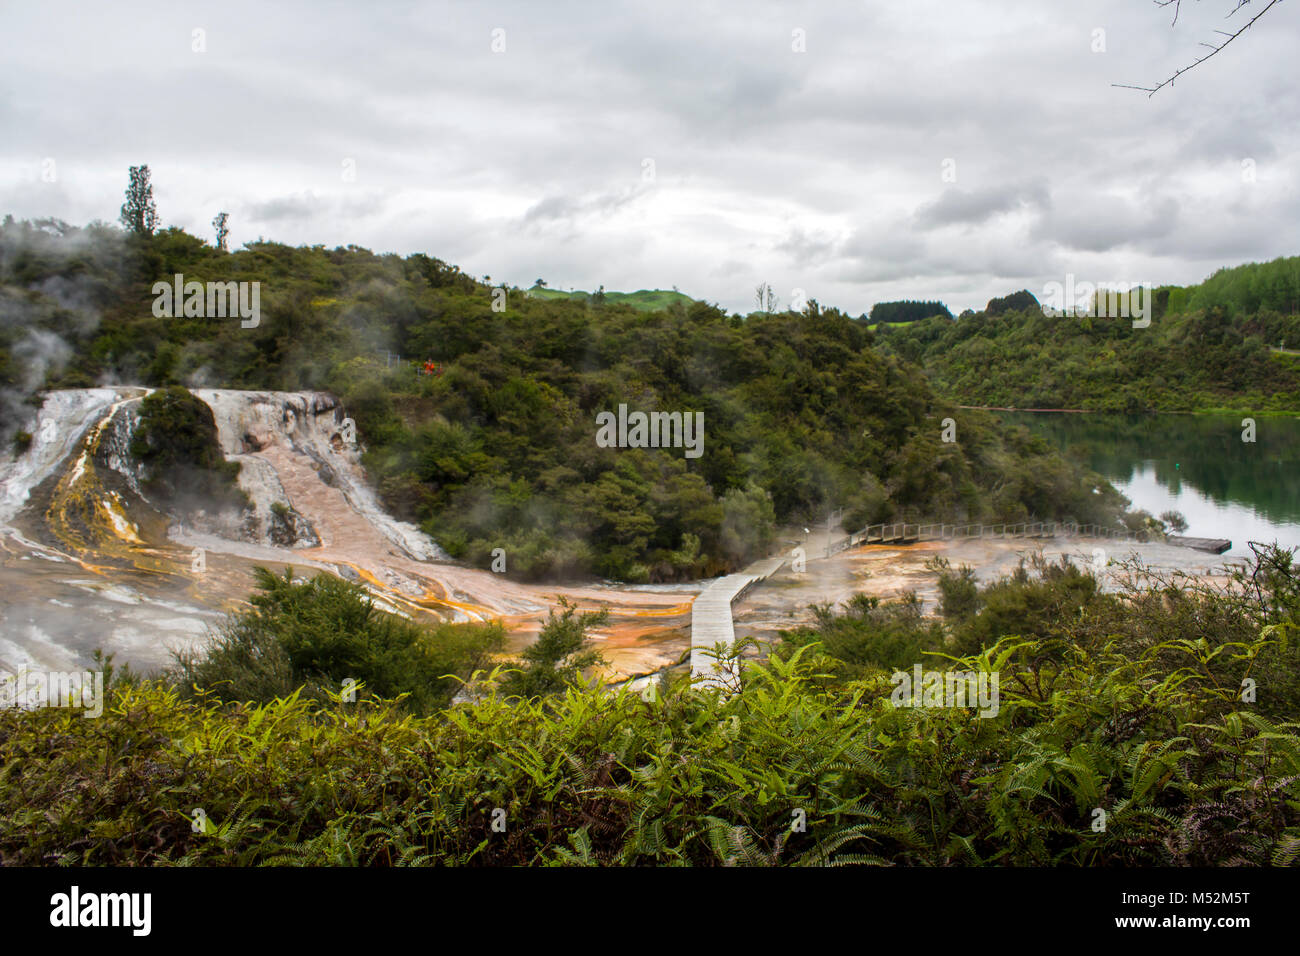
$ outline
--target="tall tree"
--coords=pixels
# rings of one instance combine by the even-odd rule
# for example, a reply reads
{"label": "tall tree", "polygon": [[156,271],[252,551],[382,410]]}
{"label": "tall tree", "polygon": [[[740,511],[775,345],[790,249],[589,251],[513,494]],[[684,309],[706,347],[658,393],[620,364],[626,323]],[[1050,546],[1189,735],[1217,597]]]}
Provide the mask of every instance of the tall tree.
{"label": "tall tree", "polygon": [[228,231],[228,213],[222,211],[213,219],[212,224],[216,232],[217,246],[218,250],[223,251],[228,251],[227,243]]}
{"label": "tall tree", "polygon": [[130,181],[125,193],[126,201],[120,209],[120,220],[126,228],[140,235],[152,235],[159,223],[158,215],[153,198],[148,165],[129,167]]}

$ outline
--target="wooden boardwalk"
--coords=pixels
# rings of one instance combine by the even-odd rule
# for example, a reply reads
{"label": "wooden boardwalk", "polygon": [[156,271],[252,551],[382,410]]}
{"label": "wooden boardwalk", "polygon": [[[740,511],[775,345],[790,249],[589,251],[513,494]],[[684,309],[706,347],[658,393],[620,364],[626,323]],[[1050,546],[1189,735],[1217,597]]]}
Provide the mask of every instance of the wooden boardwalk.
{"label": "wooden boardwalk", "polygon": [[754,585],[775,573],[787,559],[787,555],[777,555],[755,563],[744,571],[716,579],[697,596],[692,606],[691,635],[691,678],[700,678],[702,686],[732,686],[732,679],[737,676],[734,667],[728,668],[709,653],[720,643],[730,647],[735,641],[732,604]]}
{"label": "wooden boardwalk", "polygon": [[[789,557],[782,554],[756,562],[743,571],[716,579],[697,596],[692,606],[691,633],[691,675],[703,686],[735,686],[736,668],[720,664],[712,654],[719,643],[729,647],[736,641],[731,606],[751,587],[775,573]],[[1042,522],[961,525],[942,523],[913,524],[901,523],[873,525],[837,541],[829,541],[825,549],[825,557],[862,545],[881,544],[907,544],[924,541],[976,538],[1040,538],[1077,537],[1143,541],[1148,537],[1124,530],[1089,524]],[[1221,554],[1232,546],[1230,540],[1189,538],[1170,535],[1165,538],[1168,543]]]}
{"label": "wooden boardwalk", "polygon": [[[1057,522],[1033,522],[985,524],[901,523],[871,525],[861,531],[829,543],[826,549],[826,556],[857,546],[875,544],[909,544],[922,541],[953,540],[972,538],[1045,538],[1068,537],[1101,538],[1134,541],[1159,540],[1159,536],[1150,537],[1125,530],[1098,525]],[[1207,539],[1186,539],[1168,536],[1168,543],[1200,548],[1191,541],[1201,542]],[[1227,545],[1222,550],[1230,548],[1232,542],[1216,542]]]}

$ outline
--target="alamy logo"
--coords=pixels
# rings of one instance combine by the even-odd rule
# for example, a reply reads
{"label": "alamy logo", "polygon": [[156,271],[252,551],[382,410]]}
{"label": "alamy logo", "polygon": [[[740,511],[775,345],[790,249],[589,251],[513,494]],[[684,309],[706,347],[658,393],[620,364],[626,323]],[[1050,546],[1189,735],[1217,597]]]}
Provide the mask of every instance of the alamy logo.
{"label": "alamy logo", "polygon": [[83,718],[97,718],[102,716],[104,700],[103,684],[104,676],[103,671],[65,672],[26,670],[16,674],[0,669],[0,708],[19,707],[30,709],[42,707],[84,708]]}
{"label": "alamy logo", "polygon": [[147,936],[151,933],[151,893],[81,893],[78,886],[73,885],[68,893],[56,893],[51,898],[50,925],[56,927],[130,927],[136,937]]}
{"label": "alamy logo", "polygon": [[1055,318],[1067,315],[1107,318],[1133,318],[1132,328],[1147,328],[1151,321],[1153,292],[1152,286],[1129,282],[1107,283],[1076,282],[1074,274],[1069,273],[1064,284],[1055,281],[1045,284],[1042,300],[1042,311],[1045,316]]}
{"label": "alamy logo", "polygon": [[920,664],[915,664],[912,672],[898,671],[891,674],[891,682],[895,685],[890,699],[895,707],[953,708],[960,707],[977,707],[981,718],[995,717],[999,711],[999,676],[997,672],[932,671],[923,669]]}
{"label": "alamy logo", "polygon": [[174,274],[172,283],[162,280],[154,283],[151,291],[155,297],[152,309],[153,315],[160,318],[178,317],[221,318],[239,316],[241,328],[256,328],[260,323],[260,281],[239,281],[213,282],[185,281],[183,274]]}
{"label": "alamy logo", "polygon": [[627,404],[619,404],[617,416],[613,411],[603,411],[596,414],[597,431],[596,442],[600,448],[685,448],[685,458],[699,458],[702,454],[704,431],[704,412],[627,412]]}

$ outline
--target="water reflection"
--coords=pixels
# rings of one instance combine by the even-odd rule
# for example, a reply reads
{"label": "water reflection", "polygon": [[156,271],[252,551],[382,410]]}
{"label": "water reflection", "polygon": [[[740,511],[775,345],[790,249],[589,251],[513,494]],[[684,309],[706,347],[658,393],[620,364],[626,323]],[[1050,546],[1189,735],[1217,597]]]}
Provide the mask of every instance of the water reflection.
{"label": "water reflection", "polygon": [[1156,514],[1175,508],[1189,520],[1189,535],[1232,539],[1231,555],[1247,555],[1249,540],[1274,541],[1289,547],[1300,547],[1300,418],[1255,417],[1255,442],[1243,441],[1243,415],[1191,415],[1163,414],[1142,416],[1084,413],[998,412],[1004,422],[1022,425],[1066,451],[1113,482],[1137,507]]}

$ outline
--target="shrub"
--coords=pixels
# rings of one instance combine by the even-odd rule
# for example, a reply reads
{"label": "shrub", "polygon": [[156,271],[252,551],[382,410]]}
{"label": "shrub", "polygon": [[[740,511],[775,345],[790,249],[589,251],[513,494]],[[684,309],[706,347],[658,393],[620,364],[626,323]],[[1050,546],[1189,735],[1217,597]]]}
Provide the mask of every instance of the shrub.
{"label": "shrub", "polygon": [[603,661],[601,655],[588,647],[587,632],[589,628],[605,624],[609,618],[608,610],[581,612],[564,598],[560,597],[561,612],[558,616],[551,610],[536,641],[522,651],[523,667],[510,673],[502,683],[503,692],[509,695],[531,698],[556,693],[576,682],[583,671]]}
{"label": "shrub", "polygon": [[940,613],[946,618],[963,618],[975,613],[980,605],[979,588],[973,568],[963,564],[954,572],[946,558],[940,557],[926,563],[926,568],[938,572],[939,576],[938,583],[941,595]]}
{"label": "shrub", "polygon": [[1169,510],[1164,512],[1159,516],[1162,523],[1175,533],[1180,534],[1184,532],[1188,529],[1188,524],[1186,518],[1179,512],[1175,510]]}
{"label": "shrub", "polygon": [[[1270,722],[1206,675],[1207,652],[1178,643],[1150,648],[1136,659],[1112,646],[1073,649],[1056,669],[1035,667],[1039,642],[1008,641],[951,667],[1001,673],[1000,711],[989,719],[962,708],[895,708],[883,677],[839,685],[822,681],[813,648],[743,667],[741,688],[729,695],[672,683],[652,703],[625,691],[572,687],[552,698],[505,699],[498,674],[484,676],[475,701],[420,719],[384,702],[321,702],[294,695],[264,704],[229,707],[184,698],[158,681],[113,688],[102,719],[88,720],[65,708],[0,712],[0,864],[601,865],[1228,865],[1292,864],[1300,853],[1300,740],[1296,723]],[[1271,641],[1259,635],[1236,650],[1243,663],[1258,657]],[[1105,831],[1092,830],[1095,809],[1108,812]],[[194,807],[205,809],[205,825],[191,827]]]}
{"label": "shrub", "polygon": [[144,490],[168,506],[189,509],[211,505],[245,507],[249,501],[236,484],[240,463],[226,461],[222,453],[212,409],[182,386],[172,386],[149,393],[139,404],[140,417],[133,434],[130,451],[144,470]]}
{"label": "shrub", "polygon": [[290,567],[280,577],[259,566],[256,571],[259,592],[251,598],[252,608],[229,617],[206,649],[178,656],[175,677],[186,695],[208,696],[217,700],[267,703],[299,691],[301,698],[326,701],[350,678],[362,686],[366,696],[388,698],[405,695],[403,706],[415,713],[428,713],[447,705],[460,687],[461,681],[486,663],[489,654],[503,646],[504,636],[501,625],[444,624],[430,628],[375,607],[364,587],[323,573],[308,581],[294,581]]}

